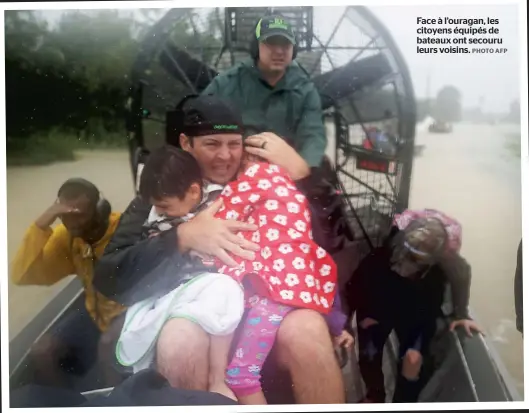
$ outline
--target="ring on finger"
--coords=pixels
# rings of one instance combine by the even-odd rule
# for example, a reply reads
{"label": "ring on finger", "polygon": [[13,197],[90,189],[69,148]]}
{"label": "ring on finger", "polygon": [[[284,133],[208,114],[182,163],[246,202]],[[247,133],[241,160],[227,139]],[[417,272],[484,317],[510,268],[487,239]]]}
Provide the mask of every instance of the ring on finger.
{"label": "ring on finger", "polygon": [[266,149],[267,142],[268,141],[264,140],[261,145],[261,149]]}

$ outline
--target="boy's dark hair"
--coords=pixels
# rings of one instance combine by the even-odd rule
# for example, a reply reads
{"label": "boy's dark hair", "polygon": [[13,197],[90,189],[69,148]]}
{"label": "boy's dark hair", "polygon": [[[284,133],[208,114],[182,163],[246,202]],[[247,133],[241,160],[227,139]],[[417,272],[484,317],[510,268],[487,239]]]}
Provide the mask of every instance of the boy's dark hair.
{"label": "boy's dark hair", "polygon": [[148,202],[152,199],[157,200],[167,197],[177,197],[182,200],[193,183],[197,183],[202,185],[202,176],[199,164],[191,154],[181,149],[167,145],[153,151],[148,158],[141,175],[139,191],[141,198]]}

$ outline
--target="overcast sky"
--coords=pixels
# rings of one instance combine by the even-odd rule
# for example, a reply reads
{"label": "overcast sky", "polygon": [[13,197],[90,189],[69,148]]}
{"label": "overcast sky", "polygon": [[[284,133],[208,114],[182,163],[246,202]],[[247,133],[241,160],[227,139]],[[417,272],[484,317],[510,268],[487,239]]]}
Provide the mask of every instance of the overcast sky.
{"label": "overcast sky", "polygon": [[[464,107],[477,106],[482,97],[484,111],[506,112],[512,100],[519,98],[519,46],[518,7],[514,5],[485,5],[477,7],[468,5],[452,6],[378,6],[369,8],[383,23],[389,30],[408,64],[417,97],[425,97],[428,92],[428,79],[430,79],[429,93],[433,97],[442,86],[450,84],[456,86],[462,93]],[[508,48],[507,54],[417,54],[417,20],[418,16],[428,18],[448,17],[453,18],[499,18],[498,26],[503,43],[501,46],[485,46]],[[336,23],[345,7],[317,7],[315,13],[315,26],[329,37]],[[350,29],[345,28],[336,35],[343,40],[358,35]],[[45,11],[49,20],[56,21],[62,12]],[[436,25],[431,27],[445,27]]]}
{"label": "overcast sky", "polygon": [[[481,96],[485,97],[484,110],[505,111],[513,99],[519,98],[520,76],[518,7],[514,5],[497,6],[427,6],[423,7],[411,6],[378,6],[371,9],[389,29],[407,62],[413,79],[416,95],[421,96],[426,95],[427,73],[431,70],[431,87],[432,93],[446,84],[453,84],[462,91],[465,106],[477,105]],[[490,17],[499,19],[499,29],[504,44],[500,46],[508,49],[507,54],[429,55],[416,53],[417,26],[416,21],[418,16],[430,18],[440,16],[470,18]]]}

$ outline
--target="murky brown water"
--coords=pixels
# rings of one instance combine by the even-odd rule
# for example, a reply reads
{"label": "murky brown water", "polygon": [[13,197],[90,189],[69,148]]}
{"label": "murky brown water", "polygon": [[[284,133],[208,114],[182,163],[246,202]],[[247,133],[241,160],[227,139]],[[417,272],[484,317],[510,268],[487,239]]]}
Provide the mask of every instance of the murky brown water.
{"label": "murky brown water", "polygon": [[[415,161],[410,206],[414,208],[430,207],[443,210],[459,219],[463,225],[463,253],[472,266],[473,274],[471,305],[476,318],[483,325],[522,394],[523,392],[523,350],[521,336],[515,329],[514,316],[513,282],[516,260],[516,249],[521,236],[521,183],[520,162],[505,149],[505,133],[516,131],[516,127],[504,126],[457,125],[452,134],[442,135],[429,134],[419,126],[417,144],[427,145],[423,155]],[[66,179],[73,176],[82,176],[96,183],[117,210],[123,210],[131,200],[132,186],[127,154],[123,152],[88,152],[82,154],[78,161],[42,167],[8,168],[7,173],[8,232],[9,260],[13,257],[27,227],[54,199],[57,188]],[[65,284],[52,287],[23,287],[9,286],[9,302],[10,338],[14,337]]]}
{"label": "murky brown water", "polygon": [[463,242],[462,253],[472,266],[472,276],[471,305],[474,316],[486,330],[489,337],[516,383],[519,392],[523,395],[523,344],[521,334],[516,331],[515,324],[513,280],[516,264],[516,254],[521,235],[521,162],[505,149],[505,133],[519,132],[519,127],[507,125],[491,126],[490,125],[456,125],[452,134],[430,134],[426,132],[418,132],[417,143],[426,145],[423,156],[415,159],[410,204],[412,208],[430,207],[440,209],[457,218],[463,224]]}

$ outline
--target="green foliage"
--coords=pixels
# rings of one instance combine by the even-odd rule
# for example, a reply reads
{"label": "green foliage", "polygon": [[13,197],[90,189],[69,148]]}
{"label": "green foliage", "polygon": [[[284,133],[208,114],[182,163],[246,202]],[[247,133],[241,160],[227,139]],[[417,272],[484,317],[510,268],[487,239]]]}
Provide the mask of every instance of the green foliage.
{"label": "green foliage", "polygon": [[[123,108],[128,85],[128,74],[137,49],[137,42],[131,37],[132,19],[117,15],[117,11],[100,11],[90,16],[78,11],[64,13],[56,28],[51,28],[33,12],[21,11],[7,11],[6,16],[6,85],[8,153],[20,153],[20,148],[33,146],[23,140],[41,141],[58,129],[73,130],[75,135],[81,133],[95,135],[91,130],[94,122],[104,125],[106,130],[114,133],[123,129]],[[104,140],[107,133],[98,133],[98,139]]]}
{"label": "green foliage", "polygon": [[31,139],[25,139],[25,140],[9,138],[7,143],[10,150],[7,157],[7,166],[28,165],[37,165],[48,164],[57,161],[70,161],[75,159],[74,151],[79,146],[74,135],[68,135],[60,131],[53,130],[46,134],[34,134]]}
{"label": "green foliage", "polygon": [[[66,11],[52,28],[37,11],[5,11],[7,137],[6,148],[8,157],[16,163],[22,163],[25,155],[30,163],[46,163],[54,159],[63,160],[73,159],[73,151],[84,146],[92,148],[122,146],[126,144],[124,126],[125,104],[130,86],[129,75],[142,39],[167,10],[144,9],[127,14],[117,10]],[[170,43],[207,61],[213,60],[215,52],[220,51],[222,33],[213,10],[210,14],[191,15],[177,21],[171,31]],[[163,68],[155,64],[145,73],[145,81],[151,81],[173,100],[178,100],[185,88],[168,75]]]}
{"label": "green foliage", "polygon": [[47,133],[37,133],[32,135],[30,139],[18,139],[8,138],[7,144],[10,149],[7,158],[7,162],[8,166],[26,165],[42,165],[52,163],[56,161],[72,161],[76,159],[75,153],[80,150],[113,149],[122,149],[125,145],[124,133],[110,133],[104,129],[100,129],[101,134],[90,136],[83,132],[78,132],[73,130],[61,129],[52,129]]}
{"label": "green foliage", "polygon": [[50,34],[51,40],[56,47],[61,50],[65,60],[64,67],[67,75],[85,86],[89,93],[101,93],[100,89],[109,87],[115,90],[124,91],[127,87],[127,77],[137,50],[137,44],[131,37],[131,28],[135,26],[132,18],[120,16],[117,10],[96,11],[94,16],[87,15],[77,11],[66,13],[61,19],[56,30]]}

